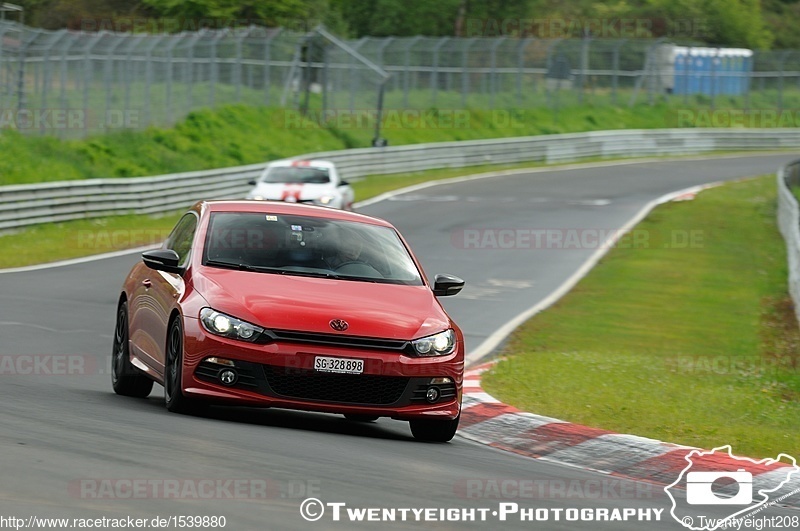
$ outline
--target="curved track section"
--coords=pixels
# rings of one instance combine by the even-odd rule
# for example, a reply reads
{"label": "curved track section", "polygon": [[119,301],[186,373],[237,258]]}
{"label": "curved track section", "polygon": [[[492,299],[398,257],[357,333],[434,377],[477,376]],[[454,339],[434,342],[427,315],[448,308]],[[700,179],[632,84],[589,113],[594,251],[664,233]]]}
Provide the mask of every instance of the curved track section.
{"label": "curved track section", "polygon": [[[353,424],[337,416],[284,411],[213,408],[206,419],[166,413],[159,387],[145,401],[114,396],[108,372],[116,293],[136,254],[44,270],[0,274],[0,401],[1,516],[100,517],[194,515],[224,515],[229,530],[350,528],[353,524],[332,522],[329,515],[312,525],[299,516],[300,501],[309,496],[354,507],[430,507],[497,508],[499,502],[516,502],[525,508],[662,508],[661,522],[620,522],[600,523],[499,521],[490,513],[486,522],[432,524],[437,528],[643,529],[679,529],[669,515],[670,502],[661,489],[642,482],[624,490],[617,479],[500,452],[458,438],[446,445],[415,443],[405,423],[383,420],[373,424]],[[465,231],[549,229],[555,232],[611,230],[620,227],[648,202],[668,192],[698,184],[772,172],[794,156],[780,155],[637,163],[542,171],[516,176],[436,186],[370,205],[363,211],[389,219],[404,232],[430,274],[449,272],[465,277],[468,286],[460,296],[443,301],[466,332],[469,349],[478,346],[498,328],[552,292],[596,250],[590,246],[567,249],[558,247],[557,236],[541,248],[494,248],[489,240],[464,240]],[[511,480],[511,490],[498,492],[494,480]],[[423,524],[408,522],[400,527],[419,527]]]}

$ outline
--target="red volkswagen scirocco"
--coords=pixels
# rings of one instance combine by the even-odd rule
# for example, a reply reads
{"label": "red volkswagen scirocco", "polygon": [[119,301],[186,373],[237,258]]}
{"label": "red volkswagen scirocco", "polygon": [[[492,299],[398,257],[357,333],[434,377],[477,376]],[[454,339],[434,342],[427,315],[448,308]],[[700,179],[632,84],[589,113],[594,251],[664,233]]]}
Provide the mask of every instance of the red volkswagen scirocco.
{"label": "red volkswagen scirocco", "polygon": [[241,201],[198,202],[182,217],[160,249],[146,252],[126,278],[118,303],[112,360],[112,385],[117,394],[146,398],[155,382],[164,386],[166,407],[169,411],[187,413],[209,404],[283,408],[344,414],[348,419],[369,422],[383,416],[408,421],[415,439],[444,442],[453,438],[459,423],[464,365],[464,339],[460,330],[435,297],[453,295],[463,289],[464,281],[451,275],[437,275],[431,286],[404,239],[390,223],[373,217],[320,207],[273,202]]}

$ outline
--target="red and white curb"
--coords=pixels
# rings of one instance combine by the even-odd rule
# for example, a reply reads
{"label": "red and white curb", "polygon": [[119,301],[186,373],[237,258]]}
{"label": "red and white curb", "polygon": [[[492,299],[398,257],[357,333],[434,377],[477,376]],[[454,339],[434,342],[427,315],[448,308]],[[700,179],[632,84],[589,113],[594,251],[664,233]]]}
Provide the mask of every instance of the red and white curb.
{"label": "red and white curb", "polygon": [[[488,362],[465,371],[464,390],[459,435],[467,439],[499,449],[541,460],[624,478],[647,481],[666,486],[675,483],[689,463],[685,457],[698,449],[637,436],[618,433],[571,423],[556,419],[522,411],[501,402],[484,391],[481,386],[481,374],[489,369],[495,362]],[[766,490],[781,482],[792,466],[781,461],[764,460],[748,463],[747,470],[753,474],[753,491]],[[742,467],[743,461],[723,453],[716,453],[695,465],[692,471],[736,471]],[[800,489],[800,473],[794,473],[781,491],[788,492]],[[793,496],[785,503],[796,506],[800,505],[800,496]]]}

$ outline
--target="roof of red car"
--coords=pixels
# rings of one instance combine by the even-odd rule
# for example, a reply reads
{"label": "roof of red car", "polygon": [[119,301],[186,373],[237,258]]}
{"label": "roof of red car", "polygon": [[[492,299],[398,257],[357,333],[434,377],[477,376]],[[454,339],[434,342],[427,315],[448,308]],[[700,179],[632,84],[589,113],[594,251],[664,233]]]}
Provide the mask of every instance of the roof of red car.
{"label": "roof of red car", "polygon": [[306,216],[367,223],[392,227],[390,223],[382,219],[353,212],[324,207],[276,201],[252,200],[220,200],[218,201],[204,201],[200,203],[211,212],[251,212],[268,214],[291,215],[302,215]]}

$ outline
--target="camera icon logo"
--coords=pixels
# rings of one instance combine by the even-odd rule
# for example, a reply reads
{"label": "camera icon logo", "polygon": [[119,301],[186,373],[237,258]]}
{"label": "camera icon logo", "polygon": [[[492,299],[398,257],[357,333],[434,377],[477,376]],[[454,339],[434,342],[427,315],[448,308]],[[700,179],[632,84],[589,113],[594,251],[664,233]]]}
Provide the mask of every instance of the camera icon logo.
{"label": "camera icon logo", "polygon": [[[740,468],[737,472],[691,472],[687,473],[686,499],[688,504],[695,505],[746,505],[752,503],[753,474]],[[738,491],[731,497],[718,496],[712,489],[713,483],[722,478],[728,478],[738,485]]]}

